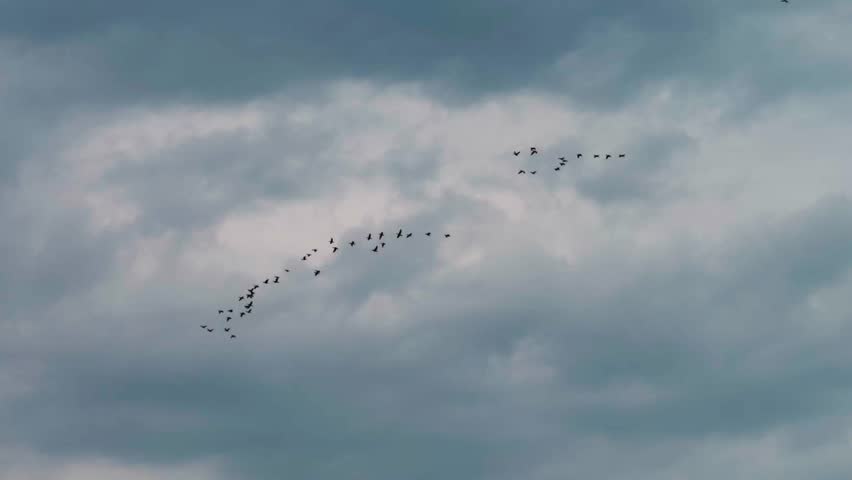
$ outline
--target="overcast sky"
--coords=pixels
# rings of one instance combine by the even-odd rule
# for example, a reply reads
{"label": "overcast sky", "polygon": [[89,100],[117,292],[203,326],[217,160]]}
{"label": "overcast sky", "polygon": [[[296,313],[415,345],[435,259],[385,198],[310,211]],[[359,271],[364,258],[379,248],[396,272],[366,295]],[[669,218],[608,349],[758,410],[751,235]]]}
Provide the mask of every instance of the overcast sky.
{"label": "overcast sky", "polygon": [[[852,477],[852,158],[852,4],[847,0],[641,0],[438,0],[423,2],[390,0],[232,1],[0,0],[0,480],[268,480],[275,479],[614,480],[844,480]],[[231,322],[238,339],[226,340],[216,309],[236,306],[236,295],[286,266],[293,269],[280,286],[260,288],[251,316]],[[421,233],[408,240],[391,240],[379,256],[366,250],[365,234],[399,229]],[[328,238],[360,243],[331,256]],[[626,158],[592,159],[591,153],[623,153]],[[558,174],[551,169],[563,154],[571,159]],[[312,247],[320,250],[308,264],[298,259]],[[518,168],[539,169],[537,176],[516,176]],[[427,230],[453,237],[422,237]]]}

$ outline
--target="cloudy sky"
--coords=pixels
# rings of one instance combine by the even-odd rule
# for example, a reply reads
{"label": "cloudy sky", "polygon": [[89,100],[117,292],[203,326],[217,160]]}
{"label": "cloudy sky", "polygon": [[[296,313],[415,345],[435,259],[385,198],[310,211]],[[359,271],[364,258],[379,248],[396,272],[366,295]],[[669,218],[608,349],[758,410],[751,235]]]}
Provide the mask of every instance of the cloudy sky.
{"label": "cloudy sky", "polygon": [[[580,480],[848,479],[852,474],[852,162],[852,29],[852,4],[847,0],[720,0],[694,1],[652,0],[254,1],[247,5],[227,1],[0,0],[0,464],[1,480],[314,479]],[[287,266],[294,268],[282,285],[260,289],[250,320],[233,322],[237,340],[224,339],[216,309],[234,305],[240,291]],[[389,245],[379,256],[356,247],[330,256],[327,239],[363,241],[366,233],[399,229],[453,233],[451,239],[418,237]],[[627,158],[572,160],[558,175],[552,171],[557,155],[627,152]],[[309,267],[297,259],[312,247],[321,249]],[[510,154],[536,144],[540,156]],[[537,177],[515,175],[518,168],[539,168]],[[218,328],[214,335],[199,330],[202,322]]]}

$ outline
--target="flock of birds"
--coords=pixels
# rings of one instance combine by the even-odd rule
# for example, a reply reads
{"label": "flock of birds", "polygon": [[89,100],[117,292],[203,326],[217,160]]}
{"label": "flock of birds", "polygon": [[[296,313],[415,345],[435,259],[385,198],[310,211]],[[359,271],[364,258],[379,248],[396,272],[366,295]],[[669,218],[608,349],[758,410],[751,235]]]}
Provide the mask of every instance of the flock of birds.
{"label": "flock of birds", "polygon": [[[218,308],[218,317],[225,317],[222,329],[229,339],[237,338],[236,334],[232,332],[231,320],[244,317],[252,313],[256,291],[263,285],[269,285],[280,284],[281,275],[274,275],[247,288],[247,292],[239,296],[237,300],[240,304],[240,308]],[[413,232],[404,233],[401,227],[394,235],[385,235],[384,230],[375,235],[369,232],[366,236],[366,242],[375,240],[376,244],[369,250],[376,254],[388,244],[385,240],[389,240],[393,236],[397,239],[407,239],[413,236]],[[332,254],[336,254],[341,249],[332,236],[328,242]],[[306,262],[314,255],[318,253],[318,248],[312,248],[310,252],[305,253],[300,260]],[[205,323],[199,326],[208,333],[212,333],[217,329]],[[344,244],[353,249],[356,245],[356,240],[351,240]],[[314,278],[320,274],[321,270],[312,268]],[[291,272],[291,267],[283,267],[283,275]],[[425,232],[424,237],[433,237],[432,232]],[[448,239],[452,236],[448,233],[444,233],[443,237]]]}
{"label": "flock of birds", "polygon": [[[558,158],[559,164],[552,169],[557,172],[567,165],[567,159],[564,155]],[[519,169],[517,173],[519,175],[528,173],[532,175],[537,174],[537,170],[531,170]],[[529,147],[530,151],[529,156],[537,155],[538,151],[536,147]],[[584,158],[582,153],[576,153],[576,159]],[[520,155],[521,151],[513,151],[513,155],[517,157]],[[613,158],[613,154],[605,154],[605,159]],[[618,158],[625,158],[626,154],[622,153],[617,155]],[[593,154],[593,158],[600,158],[602,154]]]}

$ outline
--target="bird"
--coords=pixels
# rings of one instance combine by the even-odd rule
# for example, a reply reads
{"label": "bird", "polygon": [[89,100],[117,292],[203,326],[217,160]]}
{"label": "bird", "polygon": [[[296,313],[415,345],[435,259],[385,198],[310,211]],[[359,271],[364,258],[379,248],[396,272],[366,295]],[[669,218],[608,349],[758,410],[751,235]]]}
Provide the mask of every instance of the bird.
{"label": "bird", "polygon": [[211,328],[207,328],[208,333],[209,332],[212,332],[216,329]]}
{"label": "bird", "polygon": [[611,154],[607,154],[605,157],[605,159],[607,159],[611,158],[612,155]]}
{"label": "bird", "polygon": [[334,237],[330,238],[329,243],[329,244],[333,244],[333,238]]}
{"label": "bird", "polygon": [[530,155],[534,155],[538,153],[536,147],[530,147]]}
{"label": "bird", "polygon": [[372,236],[371,232],[370,234],[369,232],[366,238],[368,241],[371,240]]}
{"label": "bird", "polygon": [[408,233],[406,236],[406,238],[410,238],[413,234],[414,233]]}
{"label": "bird", "polygon": [[240,317],[244,317],[246,313],[244,312],[240,312]]}
{"label": "bird", "polygon": [[351,241],[349,244],[350,246],[354,246],[355,245],[355,241]]}
{"label": "bird", "polygon": [[536,170],[532,170],[531,172],[530,170],[530,174],[534,175],[538,172]]}
{"label": "bird", "polygon": [[386,244],[384,243],[386,242],[381,242],[381,248],[384,248]]}
{"label": "bird", "polygon": [[259,288],[259,285],[255,284],[253,287],[253,290],[257,290],[255,289]]}
{"label": "bird", "polygon": [[397,233],[396,237],[399,238],[402,236],[402,229],[400,229]]}
{"label": "bird", "polygon": [[382,239],[384,235],[383,230],[382,232],[380,232],[379,237],[380,241]]}
{"label": "bird", "polygon": [[577,158],[581,158],[582,157],[582,153],[578,153],[576,156]]}
{"label": "bird", "polygon": [[233,309],[229,309],[227,310],[229,313],[233,313]]}
{"label": "bird", "polygon": [[338,249],[339,248],[335,246],[334,248],[333,246],[333,250],[332,253],[336,253]]}
{"label": "bird", "polygon": [[526,173],[525,170],[522,169],[518,171],[518,174],[524,174]]}
{"label": "bird", "polygon": [[565,161],[565,157],[559,157],[558,159],[561,161]]}
{"label": "bird", "polygon": [[207,325],[200,325],[201,328],[206,329],[207,327]]}
{"label": "bird", "polygon": [[273,283],[280,283],[279,281],[280,277],[279,276],[275,276]]}
{"label": "bird", "polygon": [[599,158],[600,156],[599,154],[595,154],[594,156],[593,154],[593,158]]}
{"label": "bird", "polygon": [[445,238],[449,238],[451,235],[448,233],[444,235]]}
{"label": "bird", "polygon": [[787,0],[781,0],[781,3],[789,3],[789,1]]}
{"label": "bird", "polygon": [[224,328],[225,333],[226,332],[229,332],[230,330],[230,328],[226,328],[228,327]]}
{"label": "bird", "polygon": [[379,247],[377,246],[375,246],[374,249],[372,249],[373,252],[377,252]]}
{"label": "bird", "polygon": [[431,236],[431,232],[426,232],[425,235],[427,236]]}
{"label": "bird", "polygon": [[302,259],[302,261],[306,261],[307,260],[307,256],[303,256]]}
{"label": "bird", "polygon": [[313,254],[310,253],[307,253],[306,256],[309,257]]}
{"label": "bird", "polygon": [[240,301],[244,300],[245,296],[240,296],[238,299],[238,301]]}
{"label": "bird", "polygon": [[222,309],[218,310],[218,314],[220,314],[224,313],[224,310],[220,310]]}
{"label": "bird", "polygon": [[226,322],[227,322],[233,318],[229,316],[226,318]]}
{"label": "bird", "polygon": [[320,274],[320,270],[314,270],[314,276],[316,276]]}
{"label": "bird", "polygon": [[286,268],[283,270],[288,273],[290,272],[290,270]]}
{"label": "bird", "polygon": [[555,167],[554,169],[555,171],[559,171],[560,169],[560,167]]}
{"label": "bird", "polygon": [[262,283],[267,284],[269,283],[269,279],[268,278]]}
{"label": "bird", "polygon": [[230,339],[232,339],[236,338],[236,335],[232,334],[230,335]]}
{"label": "bird", "polygon": [[250,307],[246,312],[246,314],[250,314],[252,311],[252,310]]}
{"label": "bird", "polygon": [[251,309],[252,305],[253,307],[253,302],[248,302],[250,303],[246,304],[245,308],[247,309]]}
{"label": "bird", "polygon": [[519,151],[513,151],[514,156],[518,156],[521,152]]}
{"label": "bird", "polygon": [[316,250],[318,249],[314,248],[311,250],[315,253],[318,251]]}
{"label": "bird", "polygon": [[245,296],[248,298],[253,298],[254,296],[253,292],[252,294]]}
{"label": "bird", "polygon": [[[623,158],[627,155],[625,154],[619,154],[618,156],[619,158]],[[786,1],[785,3],[787,3]]]}

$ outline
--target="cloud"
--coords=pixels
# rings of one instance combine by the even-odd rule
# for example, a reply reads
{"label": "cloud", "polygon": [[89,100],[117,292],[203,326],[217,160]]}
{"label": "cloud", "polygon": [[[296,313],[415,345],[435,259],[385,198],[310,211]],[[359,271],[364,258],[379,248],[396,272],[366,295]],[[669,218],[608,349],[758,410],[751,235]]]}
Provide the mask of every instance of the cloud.
{"label": "cloud", "polygon": [[[845,478],[852,467],[842,449],[848,428],[852,202],[848,193],[849,94],[843,66],[844,4],[772,5],[629,3],[528,3],[352,6],[330,1],[288,8],[265,1],[249,7],[84,2],[72,8],[0,1],[0,58],[15,66],[0,77],[1,141],[9,147],[0,167],[0,254],[6,261],[0,272],[0,425],[0,478],[326,478],[699,478]],[[223,339],[217,309],[234,305],[241,290],[286,267],[283,285],[261,288],[252,318],[233,320],[237,341]],[[380,255],[367,251],[365,235],[401,227],[418,235],[389,243]],[[509,151],[537,144],[542,155],[513,157]],[[331,255],[327,239],[358,244]],[[572,157],[564,173],[551,172],[560,154]],[[537,177],[514,175],[519,165],[542,170]],[[628,153],[625,159],[591,159],[595,153]],[[297,259],[312,247],[320,250],[309,265]],[[201,322],[216,326],[216,335],[198,334]]]}

